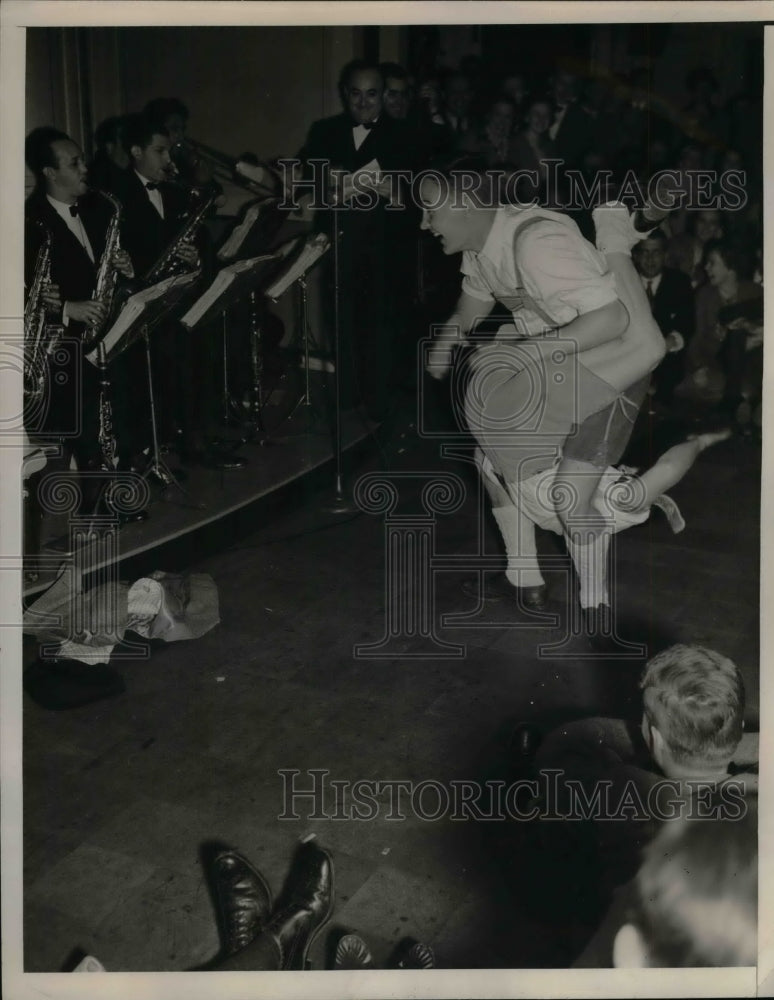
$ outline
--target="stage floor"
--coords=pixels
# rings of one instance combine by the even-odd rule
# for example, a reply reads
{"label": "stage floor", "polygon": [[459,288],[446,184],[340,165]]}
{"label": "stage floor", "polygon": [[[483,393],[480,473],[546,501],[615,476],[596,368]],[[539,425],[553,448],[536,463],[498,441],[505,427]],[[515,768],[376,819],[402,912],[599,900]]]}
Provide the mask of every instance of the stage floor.
{"label": "stage floor", "polygon": [[[251,515],[255,507],[314,473],[324,477],[329,464],[331,500],[334,494],[335,476],[334,435],[317,408],[299,406],[289,418],[275,428],[263,442],[246,443],[236,452],[248,462],[244,469],[220,471],[199,466],[184,466],[173,454],[165,458],[172,472],[181,472],[178,482],[166,487],[150,485],[149,518],[143,522],[124,524],[116,534],[113,524],[93,522],[93,541],[77,549],[83,572],[87,575],[113,562],[124,563],[178,542],[187,550],[195,550],[201,533],[236,515]],[[25,599],[45,590],[54,580],[60,566],[69,557],[71,532],[82,529],[69,515],[49,512],[43,516],[41,534],[42,554],[25,558]],[[341,418],[342,454],[346,453],[369,438],[378,428],[358,411],[348,411]],[[29,573],[35,573],[38,579],[30,579]]]}

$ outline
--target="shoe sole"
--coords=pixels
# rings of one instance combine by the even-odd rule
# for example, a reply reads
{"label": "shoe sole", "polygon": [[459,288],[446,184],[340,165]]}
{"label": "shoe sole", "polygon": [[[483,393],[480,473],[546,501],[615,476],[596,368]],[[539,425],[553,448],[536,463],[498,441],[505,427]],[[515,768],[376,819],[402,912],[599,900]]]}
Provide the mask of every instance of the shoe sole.
{"label": "shoe sole", "polygon": [[[274,901],[271,889],[262,874],[256,869],[252,865],[244,856],[236,852],[228,851],[217,856],[213,863],[216,867],[221,858],[229,856],[234,856],[238,858],[240,862],[251,874],[264,892],[267,903],[266,916],[264,920],[259,923],[257,933],[260,933],[263,927],[268,920],[274,908]],[[221,908],[221,904],[218,897],[218,907]],[[224,921],[220,914],[220,920],[223,925]],[[236,952],[230,954],[238,953],[238,948]]]}
{"label": "shoe sole", "polygon": [[328,907],[323,917],[319,923],[311,932],[300,953],[300,966],[294,963],[285,965],[283,971],[306,971],[308,954],[318,934],[330,919],[334,908],[335,892],[335,876],[333,864],[333,860],[330,853],[321,848],[321,852],[325,854],[329,864],[331,873],[330,894]]}

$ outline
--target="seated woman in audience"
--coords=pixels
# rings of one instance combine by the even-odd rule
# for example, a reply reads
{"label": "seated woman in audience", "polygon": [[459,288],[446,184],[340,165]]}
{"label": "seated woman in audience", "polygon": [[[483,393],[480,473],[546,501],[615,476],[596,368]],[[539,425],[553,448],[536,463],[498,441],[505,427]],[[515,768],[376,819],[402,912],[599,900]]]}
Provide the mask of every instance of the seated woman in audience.
{"label": "seated woman in audience", "polygon": [[717,240],[706,243],[704,264],[709,283],[699,288],[696,299],[696,330],[687,352],[686,363],[689,373],[685,390],[707,398],[722,399],[722,406],[736,416],[739,423],[748,423],[752,412],[759,406],[762,376],[763,308],[761,286],[751,280],[753,261],[749,252],[739,245],[726,240]]}
{"label": "seated woman in audience", "polygon": [[672,237],[668,243],[666,265],[680,270],[690,278],[692,285],[695,289],[704,284],[706,277],[705,260],[705,248],[708,241],[721,239],[726,235],[723,217],[718,209],[713,208],[687,213],[686,231]]}
{"label": "seated woman in audience", "polygon": [[485,114],[483,126],[479,129],[472,129],[464,133],[459,140],[458,147],[461,152],[479,155],[488,167],[501,166],[509,162],[510,142],[514,127],[516,115],[515,106],[509,98],[503,96],[492,103]]}

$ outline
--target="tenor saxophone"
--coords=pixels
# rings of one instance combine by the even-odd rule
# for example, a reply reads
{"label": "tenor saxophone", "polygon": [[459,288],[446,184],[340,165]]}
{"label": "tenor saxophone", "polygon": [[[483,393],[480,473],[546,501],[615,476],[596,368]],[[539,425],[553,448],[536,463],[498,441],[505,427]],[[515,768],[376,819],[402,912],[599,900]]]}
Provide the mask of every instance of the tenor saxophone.
{"label": "tenor saxophone", "polygon": [[218,198],[219,192],[211,191],[187,217],[182,227],[145,275],[143,281],[145,285],[154,284],[166,278],[185,273],[191,269],[177,256],[178,251],[183,244],[190,243],[197,233],[210,209]]}
{"label": "tenor saxophone", "polygon": [[83,338],[84,352],[92,349],[107,327],[115,309],[119,273],[113,262],[114,253],[120,250],[120,230],[122,206],[119,200],[104,190],[95,192],[112,204],[114,210],[107,230],[104,249],[99,262],[95,287],[92,299],[101,302],[105,307],[104,319],[88,326]]}
{"label": "tenor saxophone", "polygon": [[43,231],[44,239],[37,256],[34,274],[24,311],[24,350],[23,381],[25,394],[28,400],[40,400],[47,390],[48,376],[47,358],[54,350],[63,336],[64,329],[62,325],[48,321],[48,308],[43,297],[46,287],[51,281],[51,254],[52,236],[48,228],[36,219],[27,219]]}

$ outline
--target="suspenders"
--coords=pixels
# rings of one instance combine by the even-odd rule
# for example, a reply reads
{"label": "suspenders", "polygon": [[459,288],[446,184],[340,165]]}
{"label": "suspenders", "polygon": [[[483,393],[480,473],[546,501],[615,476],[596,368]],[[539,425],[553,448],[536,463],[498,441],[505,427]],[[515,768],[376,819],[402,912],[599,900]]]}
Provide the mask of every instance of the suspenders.
{"label": "suspenders", "polygon": [[513,235],[513,258],[517,284],[514,296],[501,296],[496,300],[510,310],[526,307],[537,315],[551,328],[556,328],[558,324],[534,298],[526,291],[520,271],[517,264],[516,251],[518,240],[524,231],[542,221],[546,221],[549,217],[542,215],[534,215],[517,226]]}

